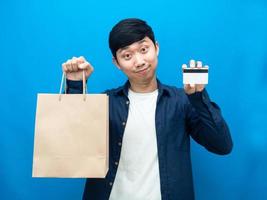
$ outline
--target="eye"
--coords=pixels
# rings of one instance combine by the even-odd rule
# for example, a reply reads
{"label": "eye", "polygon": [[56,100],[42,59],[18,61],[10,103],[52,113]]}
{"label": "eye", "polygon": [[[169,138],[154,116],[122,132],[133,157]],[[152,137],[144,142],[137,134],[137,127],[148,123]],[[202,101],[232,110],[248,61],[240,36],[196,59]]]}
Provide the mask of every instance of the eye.
{"label": "eye", "polygon": [[130,53],[125,53],[124,55],[123,53],[123,57],[122,55],[123,59],[128,60],[130,60],[132,56],[131,55]]}
{"label": "eye", "polygon": [[148,51],[148,47],[142,47],[141,49],[141,53],[146,53]]}

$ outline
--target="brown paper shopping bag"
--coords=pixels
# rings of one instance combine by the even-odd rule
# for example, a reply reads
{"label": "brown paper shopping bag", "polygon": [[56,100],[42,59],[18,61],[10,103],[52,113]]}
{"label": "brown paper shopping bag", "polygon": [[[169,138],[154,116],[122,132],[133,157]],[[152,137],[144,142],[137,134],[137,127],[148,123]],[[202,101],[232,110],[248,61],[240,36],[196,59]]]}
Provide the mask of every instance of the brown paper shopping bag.
{"label": "brown paper shopping bag", "polygon": [[85,90],[86,84],[84,75],[83,88],[83,94],[61,94],[63,84],[66,79],[63,73],[61,84],[60,94],[38,94],[36,114],[35,125],[34,152],[32,177],[55,177],[78,178],[82,177],[87,178],[104,178],[108,169],[108,96],[105,94],[86,94]]}

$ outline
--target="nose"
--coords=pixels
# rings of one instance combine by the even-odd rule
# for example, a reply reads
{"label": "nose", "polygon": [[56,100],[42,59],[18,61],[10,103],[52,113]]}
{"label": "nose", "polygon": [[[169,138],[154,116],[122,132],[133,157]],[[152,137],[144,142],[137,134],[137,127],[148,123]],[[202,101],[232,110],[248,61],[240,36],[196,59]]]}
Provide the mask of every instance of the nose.
{"label": "nose", "polygon": [[137,53],[135,56],[135,64],[136,68],[142,68],[145,64],[145,62],[143,56]]}

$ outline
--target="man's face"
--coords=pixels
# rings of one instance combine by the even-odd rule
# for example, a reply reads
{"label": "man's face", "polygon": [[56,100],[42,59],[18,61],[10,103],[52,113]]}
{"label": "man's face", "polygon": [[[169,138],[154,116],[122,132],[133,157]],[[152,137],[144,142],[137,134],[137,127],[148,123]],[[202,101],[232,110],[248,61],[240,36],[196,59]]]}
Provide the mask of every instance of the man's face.
{"label": "man's face", "polygon": [[120,49],[116,52],[117,61],[114,57],[113,60],[116,66],[124,72],[130,81],[136,84],[143,84],[148,83],[153,79],[155,75],[155,71],[158,63],[158,57],[159,49],[158,44],[155,45],[150,38],[146,37],[142,40]]}

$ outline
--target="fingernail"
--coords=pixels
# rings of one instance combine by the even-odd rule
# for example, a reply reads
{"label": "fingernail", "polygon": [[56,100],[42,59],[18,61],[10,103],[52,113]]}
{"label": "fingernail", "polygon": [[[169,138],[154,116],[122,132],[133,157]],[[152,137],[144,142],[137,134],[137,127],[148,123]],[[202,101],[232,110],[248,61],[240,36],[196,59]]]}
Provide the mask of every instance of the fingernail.
{"label": "fingernail", "polygon": [[201,68],[202,66],[202,62],[201,61],[197,61],[197,68]]}
{"label": "fingernail", "polygon": [[187,66],[188,65],[184,64],[183,63],[182,68],[187,68]]}
{"label": "fingernail", "polygon": [[195,60],[190,60],[190,68],[195,68]]}

